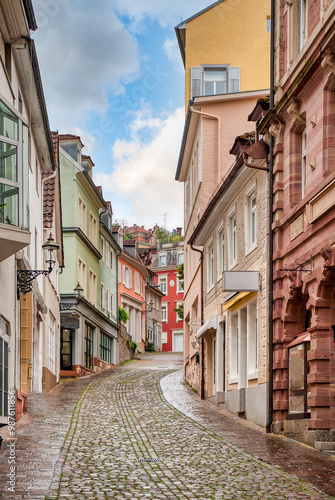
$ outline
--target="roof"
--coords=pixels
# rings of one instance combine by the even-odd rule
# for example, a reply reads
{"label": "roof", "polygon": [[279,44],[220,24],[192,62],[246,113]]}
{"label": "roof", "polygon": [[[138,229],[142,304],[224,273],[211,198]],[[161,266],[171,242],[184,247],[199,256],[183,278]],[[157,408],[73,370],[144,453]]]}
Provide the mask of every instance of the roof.
{"label": "roof", "polygon": [[92,166],[96,166],[95,165],[91,157],[92,156],[86,155],[82,155],[82,160],[85,161],[89,161],[87,162],[91,163]]}
{"label": "roof", "polygon": [[188,18],[180,23],[175,27],[176,29],[180,28],[185,24],[195,18],[199,16],[205,12],[216,6],[216,5],[220,3],[225,0],[217,0],[217,1],[205,8]]}
{"label": "roof", "polygon": [[182,140],[179,157],[177,166],[177,170],[175,176],[175,180],[179,181],[179,177],[183,160],[186,144],[188,133],[191,118],[192,114],[191,108],[193,105],[193,100],[190,100],[189,103],[188,110],[184,127],[183,135]]}
{"label": "roof", "polygon": [[248,117],[248,121],[257,121],[264,111],[268,111],[269,107],[269,96],[267,96],[257,100],[257,102],[254,108]]}
{"label": "roof", "polygon": [[34,11],[33,9],[31,0],[23,0],[23,3],[28,22],[29,28],[33,31],[35,31],[37,28],[36,17],[35,19]]}
{"label": "roof", "polygon": [[233,145],[229,152],[231,154],[236,156],[241,150],[241,147],[245,146],[249,146],[252,145],[255,139],[255,132],[253,131],[254,132],[244,134],[236,137]]}
{"label": "roof", "polygon": [[[53,174],[53,170],[42,170],[42,179],[46,179],[43,184],[43,224],[45,228],[52,228],[53,226],[54,211],[55,199],[55,184],[56,180],[55,177],[47,179],[49,177]],[[54,150],[55,158],[57,166],[59,161],[58,148],[58,132],[51,132],[52,141]]]}
{"label": "roof", "polygon": [[84,145],[81,140],[80,136],[75,135],[71,134],[60,134],[59,137],[59,141],[61,142],[77,140],[80,142],[82,149],[84,146]]}
{"label": "roof", "polygon": [[139,232],[147,234],[152,234],[142,226],[139,226],[135,224],[134,226],[126,227],[124,229],[125,234],[130,234],[134,233]]}

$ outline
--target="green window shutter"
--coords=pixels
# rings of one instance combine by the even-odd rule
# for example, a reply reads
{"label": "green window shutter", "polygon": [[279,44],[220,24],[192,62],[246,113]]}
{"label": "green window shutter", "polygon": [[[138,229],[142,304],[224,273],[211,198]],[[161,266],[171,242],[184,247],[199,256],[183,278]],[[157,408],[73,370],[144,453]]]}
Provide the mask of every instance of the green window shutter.
{"label": "green window shutter", "polygon": [[202,95],[202,71],[201,67],[191,67],[191,83],[190,96],[192,100],[194,97]]}
{"label": "green window shutter", "polygon": [[229,70],[229,93],[239,92],[240,90],[240,68],[238,67],[230,67]]}

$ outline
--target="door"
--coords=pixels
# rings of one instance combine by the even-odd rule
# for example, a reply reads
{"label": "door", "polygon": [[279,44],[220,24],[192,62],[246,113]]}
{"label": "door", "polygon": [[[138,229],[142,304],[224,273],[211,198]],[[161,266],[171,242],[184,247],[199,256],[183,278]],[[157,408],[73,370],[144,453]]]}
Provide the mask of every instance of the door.
{"label": "door", "polygon": [[183,333],[174,333],[173,338],[173,351],[176,352],[183,352]]}
{"label": "door", "polygon": [[72,370],[72,334],[73,330],[71,329],[66,329],[62,328],[61,331],[61,354],[60,358],[61,362],[61,370]]}

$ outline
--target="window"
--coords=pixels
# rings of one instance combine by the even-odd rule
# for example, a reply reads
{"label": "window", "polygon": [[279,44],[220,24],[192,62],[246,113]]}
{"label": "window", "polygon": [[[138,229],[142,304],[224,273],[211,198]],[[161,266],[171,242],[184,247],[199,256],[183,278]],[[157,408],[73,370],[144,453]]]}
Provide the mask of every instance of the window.
{"label": "window", "polygon": [[105,307],[105,296],[104,285],[105,284],[101,283],[100,290],[100,300],[101,308],[104,309]]}
{"label": "window", "polygon": [[178,252],[177,255],[177,265],[180,265],[184,263],[184,252]]}
{"label": "window", "polygon": [[166,266],[167,264],[167,255],[165,252],[164,254],[160,254],[159,257],[159,266]]}
{"label": "window", "polygon": [[98,238],[97,229],[97,220],[91,212],[90,213],[90,239],[92,243],[93,243],[96,247],[98,243],[97,236]]}
{"label": "window", "polygon": [[147,338],[148,342],[151,342],[152,344],[153,340],[153,330],[150,328],[148,328],[147,333]]}
{"label": "window", "polygon": [[132,287],[132,273],[131,269],[127,266],[123,266],[123,283],[126,288],[131,289]]}
{"label": "window", "polygon": [[301,141],[302,148],[301,167],[301,195],[303,199],[305,195],[306,185],[306,129],[302,132]]}
{"label": "window", "polygon": [[108,243],[106,241],[106,266],[109,267],[110,267],[109,259],[110,257],[110,248]]}
{"label": "window", "polygon": [[90,294],[89,298],[91,303],[95,306],[96,306],[97,302],[97,276],[94,272],[94,271],[90,269],[89,274],[89,279],[90,291],[89,289]]}
{"label": "window", "polygon": [[110,256],[110,267],[112,271],[114,266],[113,261],[113,252],[111,249]]}
{"label": "window", "polygon": [[240,67],[231,67],[228,65],[204,65],[201,67],[191,67],[191,98],[204,95],[213,95],[239,92],[240,88]]}
{"label": "window", "polygon": [[167,322],[167,304],[162,304],[162,321]]}
{"label": "window", "polygon": [[257,302],[253,302],[247,305],[247,372],[249,380],[257,377],[258,361],[258,343],[257,320]]}
{"label": "window", "polygon": [[24,227],[25,228],[29,227],[29,137],[29,128],[0,100],[0,223]]}
{"label": "window", "polygon": [[55,371],[55,319],[51,313],[50,312],[49,321],[49,369],[54,375]]}
{"label": "window", "polygon": [[110,312],[113,316],[114,314],[114,295],[111,291],[110,296]]}
{"label": "window", "polygon": [[87,291],[87,279],[86,268],[87,270],[86,264],[80,257],[78,260],[78,280],[80,284],[83,289],[83,296],[86,297]]}
{"label": "window", "polygon": [[140,274],[137,272],[135,272],[135,292],[139,294],[140,294]]}
{"label": "window", "polygon": [[78,204],[78,224],[80,229],[86,234],[87,228],[87,209],[86,205],[83,200],[79,197]]}
{"label": "window", "polygon": [[183,280],[180,280],[177,276],[177,294],[180,293],[182,293],[184,290],[182,284],[183,286]]}
{"label": "window", "polygon": [[[182,301],[178,301],[177,300],[175,309],[178,309],[183,303]],[[177,322],[182,321],[182,319],[178,317],[178,313],[176,311],[176,320]]]}
{"label": "window", "polygon": [[111,358],[112,348],[112,338],[107,335],[101,332],[100,337],[100,359],[106,362],[111,364],[112,362]]}
{"label": "window", "polygon": [[100,252],[102,256],[102,261],[106,260],[105,259],[104,246],[104,239],[101,235],[100,240]]}
{"label": "window", "polygon": [[217,280],[219,281],[222,277],[222,276],[224,269],[224,228],[225,227],[221,226],[218,231],[217,238]]}
{"label": "window", "polygon": [[307,357],[308,352],[310,349],[310,341],[306,342],[302,342],[289,348],[289,412],[287,417],[288,419],[293,418],[297,414],[303,414],[305,418],[310,417],[310,409],[308,406],[308,395],[309,397],[307,382],[307,377],[309,370],[309,363]]}
{"label": "window", "polygon": [[237,261],[237,227],[236,214],[236,210],[230,214],[230,215],[228,219],[229,229],[229,255],[228,253],[229,260],[229,264],[230,268],[234,267],[236,265]]}
{"label": "window", "polygon": [[213,240],[209,245],[207,251],[207,287],[209,291],[214,285],[214,249]]}
{"label": "window", "polygon": [[246,199],[245,204],[246,210],[245,221],[246,219],[245,230],[245,245],[246,253],[254,249],[257,245],[257,207],[256,188],[254,185],[246,194]]}
{"label": "window", "polygon": [[167,294],[167,278],[165,277],[160,277],[158,278],[159,284],[158,282],[161,292],[164,293],[166,296]]}
{"label": "window", "polygon": [[238,358],[238,344],[239,340],[238,338],[239,334],[238,329],[238,314],[231,315],[230,343],[230,377],[229,381],[232,383],[238,382],[239,367]]}
{"label": "window", "polygon": [[122,270],[121,265],[121,264],[122,263],[118,262],[118,283],[121,283],[121,278],[122,280],[121,273],[121,268]]}
{"label": "window", "polygon": [[301,51],[305,44],[307,32],[307,0],[299,0],[299,51]]}
{"label": "window", "polygon": [[84,350],[85,363],[85,367],[90,369],[93,370],[93,344],[94,328],[90,326],[90,325],[86,323],[85,326],[85,333],[84,344],[85,352]]}

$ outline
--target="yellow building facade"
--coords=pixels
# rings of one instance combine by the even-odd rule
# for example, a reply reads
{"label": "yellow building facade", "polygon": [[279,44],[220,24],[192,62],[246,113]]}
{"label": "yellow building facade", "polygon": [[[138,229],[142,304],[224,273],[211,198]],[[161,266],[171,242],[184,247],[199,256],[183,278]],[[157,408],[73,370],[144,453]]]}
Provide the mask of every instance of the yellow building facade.
{"label": "yellow building facade", "polygon": [[[235,72],[235,77],[239,76],[239,82],[238,89],[230,91],[245,91],[267,89],[269,85],[270,63],[270,0],[221,0],[179,24],[175,29],[185,69],[185,105],[186,111],[191,97],[191,68],[201,68],[202,78],[204,78],[205,68],[211,66],[226,68],[227,78],[229,80],[229,68],[239,68]],[[205,95],[204,91],[197,95]]]}

